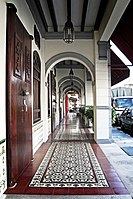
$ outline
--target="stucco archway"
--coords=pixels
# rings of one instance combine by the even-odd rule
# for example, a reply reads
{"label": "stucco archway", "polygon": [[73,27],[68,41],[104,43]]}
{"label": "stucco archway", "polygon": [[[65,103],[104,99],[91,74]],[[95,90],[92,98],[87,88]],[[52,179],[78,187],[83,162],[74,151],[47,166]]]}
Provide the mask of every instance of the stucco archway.
{"label": "stucco archway", "polygon": [[47,76],[50,70],[51,69],[58,63],[64,60],[73,60],[77,61],[82,64],[87,68],[91,75],[92,81],[94,81],[94,66],[90,60],[84,56],[78,53],[72,52],[65,52],[58,54],[52,57],[46,62],[45,67],[45,74],[47,79]]}
{"label": "stucco archway", "polygon": [[[91,78],[90,78],[93,83],[95,79],[95,71],[93,63],[86,57],[84,55],[74,52],[62,52],[64,53],[60,53],[53,56],[45,63],[45,80],[47,80],[48,75],[53,68],[59,63],[66,60],[71,60],[76,61],[83,65],[88,71],[90,74]],[[82,93],[85,93],[85,84],[84,80],[80,79],[78,76],[74,76],[74,81],[75,81],[79,84],[80,84],[79,88],[74,88],[81,97]],[[71,77],[66,76],[59,79],[58,86],[56,88],[57,93],[62,93],[59,91],[59,87],[65,82]],[[60,105],[60,100],[62,101],[63,97],[61,100],[60,95],[57,95],[56,102],[57,102],[56,106],[59,107]],[[60,122],[60,114],[58,110],[56,113],[56,118],[57,124],[59,120]],[[68,84],[64,91],[63,89],[63,94],[70,90],[71,88]],[[82,104],[83,103],[85,102],[85,98],[83,94]],[[62,109],[62,111],[64,107],[62,106],[64,106],[61,102]],[[46,90],[46,100],[47,98],[47,94],[48,94]],[[47,106],[47,99],[46,101],[46,108]],[[82,88],[82,91],[79,89]],[[62,117],[64,113],[65,112],[63,112]],[[45,120],[48,121],[48,119]]]}
{"label": "stucco archway", "polygon": [[[65,76],[67,77],[63,77],[63,78],[59,80],[58,84],[59,88],[63,83],[64,82],[68,80],[70,80],[70,76]],[[81,79],[77,77],[73,77],[73,81],[74,80],[78,82],[79,82],[79,83],[83,88],[85,85],[85,84]]]}

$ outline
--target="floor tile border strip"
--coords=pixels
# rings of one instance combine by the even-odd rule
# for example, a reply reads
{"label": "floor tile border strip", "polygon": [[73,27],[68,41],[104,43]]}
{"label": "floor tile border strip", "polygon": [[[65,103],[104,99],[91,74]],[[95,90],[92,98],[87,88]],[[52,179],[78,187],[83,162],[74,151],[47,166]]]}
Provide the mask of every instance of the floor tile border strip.
{"label": "floor tile border strip", "polygon": [[[76,185],[76,181],[72,186],[71,182],[64,185],[67,187],[78,187],[107,187],[109,186],[106,180],[102,170],[100,166],[92,148],[90,144],[88,143],[84,143],[87,149],[88,154],[89,153],[88,157],[90,157],[94,174],[96,175],[96,179],[98,180],[98,183],[92,183],[92,185],[89,181],[89,183],[81,183],[81,182]],[[45,171],[48,164],[50,160],[50,158],[53,152],[56,145],[53,143],[49,149],[48,153],[46,155],[40,165],[32,180],[30,184],[31,187],[45,187],[50,186],[48,184],[48,182],[46,186],[45,185],[45,183],[40,183],[40,182],[42,178],[43,172]],[[60,187],[62,186],[58,183],[53,186]]]}
{"label": "floor tile border strip", "polygon": [[80,137],[79,139],[73,139],[73,137],[71,137],[71,133],[69,137],[62,137],[69,134],[65,133],[63,132],[65,132],[65,128],[64,128],[60,130],[59,130],[56,135],[54,139],[54,141],[59,140],[60,141],[65,140],[69,140],[67,141],[72,140],[76,140],[83,141],[88,139],[88,137],[87,133],[86,133],[84,128],[79,128],[79,132],[80,131],[77,135],[81,136]]}

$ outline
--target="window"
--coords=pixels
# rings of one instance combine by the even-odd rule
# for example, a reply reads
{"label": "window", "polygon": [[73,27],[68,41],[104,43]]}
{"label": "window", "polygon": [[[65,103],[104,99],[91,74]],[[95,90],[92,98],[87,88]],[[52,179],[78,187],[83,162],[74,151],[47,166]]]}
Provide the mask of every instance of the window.
{"label": "window", "polygon": [[41,97],[41,63],[39,55],[37,51],[34,51],[33,54],[33,123],[35,123],[39,121],[40,119],[41,121],[41,105],[40,101]]}
{"label": "window", "polygon": [[126,97],[124,98],[119,98],[115,99],[115,107],[124,108],[128,107],[133,106],[133,98],[130,98]]}

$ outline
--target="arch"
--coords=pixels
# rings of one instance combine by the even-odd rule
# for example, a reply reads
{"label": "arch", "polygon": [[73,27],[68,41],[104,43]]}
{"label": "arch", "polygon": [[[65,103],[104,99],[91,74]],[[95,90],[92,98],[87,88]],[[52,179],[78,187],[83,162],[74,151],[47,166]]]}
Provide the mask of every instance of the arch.
{"label": "arch", "polygon": [[48,73],[51,68],[52,68],[58,63],[64,60],[75,60],[79,62],[85,66],[89,71],[91,75],[92,79],[93,82],[94,80],[94,66],[91,61],[84,56],[78,53],[72,52],[64,52],[59,54],[58,54],[49,59],[46,63],[45,69],[46,79],[48,74]]}
{"label": "arch", "polygon": [[[70,80],[69,79],[67,80],[61,84],[59,88],[63,87],[62,88],[63,93],[64,93],[66,88],[69,88],[69,91],[72,87],[70,83]],[[73,84],[73,89],[79,92],[77,93],[80,94],[81,94],[81,88],[82,86],[79,82],[73,81],[74,85]],[[84,86],[83,89],[85,89]],[[75,84],[76,84],[76,85],[75,86]],[[76,90],[76,89],[77,89],[78,90]]]}
{"label": "arch", "polygon": [[[71,87],[66,87],[63,92],[66,93],[70,91],[71,89]],[[77,88],[74,88],[75,91],[80,95],[81,95],[81,91]]]}
{"label": "arch", "polygon": [[71,82],[72,81],[68,80],[64,82],[59,88],[64,88],[66,86],[71,86],[71,83],[73,82],[73,85],[77,86],[81,89],[82,87],[84,90],[84,86],[83,88],[82,86],[79,82],[73,81]]}
{"label": "arch", "polygon": [[[63,77],[63,78],[59,80],[58,84],[59,88],[65,81],[70,80],[71,80],[70,76],[67,76]],[[81,86],[82,84],[82,87],[85,87],[85,83],[78,77],[74,76],[73,79],[74,80],[80,83]]]}
{"label": "arch", "polygon": [[[75,85],[74,84],[73,89],[77,89],[79,93],[81,93],[81,89],[77,86]],[[71,87],[72,89],[71,85],[68,85],[63,88],[63,92],[65,92],[65,91],[68,87],[70,91]]]}

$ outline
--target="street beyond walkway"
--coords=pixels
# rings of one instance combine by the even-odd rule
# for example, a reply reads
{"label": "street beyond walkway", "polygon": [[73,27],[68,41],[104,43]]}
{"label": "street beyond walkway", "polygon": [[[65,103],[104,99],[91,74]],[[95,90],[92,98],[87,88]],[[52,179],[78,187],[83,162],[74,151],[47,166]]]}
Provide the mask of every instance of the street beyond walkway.
{"label": "street beyond walkway", "polygon": [[100,144],[100,146],[106,156],[112,165],[114,167],[120,178],[125,185],[132,197],[133,199],[133,156],[127,154],[122,148],[129,147],[133,147],[133,137],[132,137],[128,134],[125,133],[118,128],[114,127],[112,129],[112,142],[111,142],[107,144]]}

